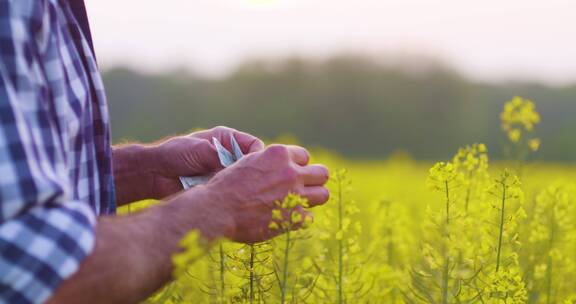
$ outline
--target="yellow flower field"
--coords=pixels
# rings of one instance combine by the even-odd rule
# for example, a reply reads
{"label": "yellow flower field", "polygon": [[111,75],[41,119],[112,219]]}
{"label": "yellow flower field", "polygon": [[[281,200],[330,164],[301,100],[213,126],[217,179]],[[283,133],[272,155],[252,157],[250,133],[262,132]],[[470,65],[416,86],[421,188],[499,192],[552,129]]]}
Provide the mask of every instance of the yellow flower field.
{"label": "yellow flower field", "polygon": [[[282,217],[279,213],[306,205],[306,201],[291,195],[275,209],[270,227],[286,232],[269,242],[249,245],[236,244],[223,240],[207,247],[193,231],[182,243],[186,250],[174,257],[176,279],[147,301],[151,303],[566,303],[576,303],[576,165],[531,163],[526,159],[540,147],[540,139],[530,136],[540,120],[533,103],[518,97],[506,104],[501,118],[503,134],[509,141],[509,160],[493,162],[489,159],[490,147],[472,143],[453,153],[454,157],[435,164],[415,161],[400,153],[382,161],[355,161],[343,159],[326,151],[313,151],[314,161],[326,164],[331,170],[331,201],[324,206],[313,208],[315,216],[313,223],[297,215]],[[130,213],[148,203],[143,202],[131,207]],[[303,225],[303,229],[291,230],[295,225]]]}

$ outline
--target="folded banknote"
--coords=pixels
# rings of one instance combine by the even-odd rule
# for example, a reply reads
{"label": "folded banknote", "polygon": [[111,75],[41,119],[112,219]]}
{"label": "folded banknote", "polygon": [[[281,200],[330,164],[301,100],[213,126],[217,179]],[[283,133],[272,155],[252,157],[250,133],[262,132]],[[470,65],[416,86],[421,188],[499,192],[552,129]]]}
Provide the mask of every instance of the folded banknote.
{"label": "folded banknote", "polygon": [[[232,152],[228,150],[221,144],[219,140],[214,137],[212,139],[213,143],[216,148],[220,162],[223,167],[227,167],[231,165],[238,160],[243,157],[243,153],[240,148],[236,140],[232,134],[231,138],[231,142]],[[179,177],[184,189],[187,189],[199,185],[207,183],[211,179],[213,175],[206,175],[202,176],[185,176]]]}

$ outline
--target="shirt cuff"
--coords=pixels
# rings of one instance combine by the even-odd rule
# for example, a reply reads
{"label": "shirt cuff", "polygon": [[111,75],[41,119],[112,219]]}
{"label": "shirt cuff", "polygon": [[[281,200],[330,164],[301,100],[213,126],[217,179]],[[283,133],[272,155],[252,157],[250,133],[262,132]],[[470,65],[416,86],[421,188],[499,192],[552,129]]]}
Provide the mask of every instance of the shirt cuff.
{"label": "shirt cuff", "polygon": [[95,233],[96,217],[94,211],[84,202],[72,201],[52,207],[36,207],[17,217],[6,221],[0,224],[0,303],[43,303],[50,297],[61,283],[77,271],[84,258],[92,252],[95,241]]}

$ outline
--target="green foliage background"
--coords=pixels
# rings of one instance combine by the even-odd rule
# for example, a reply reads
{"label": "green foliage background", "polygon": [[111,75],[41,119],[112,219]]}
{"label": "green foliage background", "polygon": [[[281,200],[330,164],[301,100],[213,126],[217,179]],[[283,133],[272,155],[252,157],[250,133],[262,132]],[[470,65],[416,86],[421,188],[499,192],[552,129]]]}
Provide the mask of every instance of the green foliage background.
{"label": "green foliage background", "polygon": [[418,159],[445,159],[460,146],[472,142],[483,142],[491,147],[495,158],[500,158],[504,141],[500,134],[498,114],[503,101],[519,95],[536,101],[544,123],[535,136],[546,139],[538,156],[541,160],[558,161],[576,161],[576,141],[573,134],[576,129],[576,86],[552,87],[531,83],[511,83],[489,84],[470,81],[446,65],[417,58],[396,64],[363,56],[341,55],[323,61],[292,58],[274,61],[254,60],[241,65],[231,74],[221,78],[209,78],[182,71],[160,74],[144,74],[122,68],[108,70],[104,75],[109,101],[115,141],[128,140],[152,141],[171,134],[186,132],[193,128],[225,125],[250,132],[266,138],[272,138],[291,133],[305,145],[320,146],[337,151],[348,157],[378,159],[384,158],[399,150],[406,151]]}

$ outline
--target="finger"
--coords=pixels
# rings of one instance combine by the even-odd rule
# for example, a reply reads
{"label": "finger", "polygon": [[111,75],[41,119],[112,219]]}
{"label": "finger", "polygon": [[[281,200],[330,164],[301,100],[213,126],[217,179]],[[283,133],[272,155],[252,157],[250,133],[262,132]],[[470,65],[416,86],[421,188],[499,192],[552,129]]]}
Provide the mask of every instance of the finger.
{"label": "finger", "polygon": [[288,150],[290,157],[290,159],[295,163],[301,166],[305,166],[308,164],[309,160],[309,155],[308,151],[304,148],[299,146],[291,145],[288,146]]}
{"label": "finger", "polygon": [[314,186],[310,187],[304,187],[299,190],[298,194],[308,200],[309,206],[314,206],[321,205],[327,202],[329,198],[330,194],[328,189],[324,187],[320,186]]}
{"label": "finger", "polygon": [[182,160],[178,161],[179,166],[176,166],[174,174],[181,176],[186,176],[197,175],[219,171],[222,167],[215,147],[209,141],[192,138],[185,138],[182,142],[184,152],[181,154]]}
{"label": "finger", "polygon": [[263,141],[256,137],[250,134],[243,132],[234,130],[233,134],[234,138],[235,138],[244,154],[255,152],[263,150],[265,146]]}
{"label": "finger", "polygon": [[193,133],[192,136],[208,140],[211,142],[213,137],[219,140],[225,148],[230,151],[233,149],[231,143],[231,137],[234,136],[242,151],[245,154],[258,151],[263,150],[265,146],[262,140],[250,134],[236,130],[235,129],[221,126],[207,130]]}
{"label": "finger", "polygon": [[304,186],[322,186],[328,181],[329,177],[329,172],[327,168],[322,165],[316,164],[314,165],[310,165],[298,168],[296,169],[299,171],[299,175]]}
{"label": "finger", "polygon": [[197,131],[192,133],[188,135],[190,137],[202,139],[209,140],[211,140],[212,136],[211,135],[211,130],[203,130],[201,131]]}
{"label": "finger", "polygon": [[230,137],[236,130],[227,127],[219,126],[211,129],[195,132],[189,136],[208,140],[211,144],[213,138],[216,138],[226,149],[231,150],[231,139]]}

